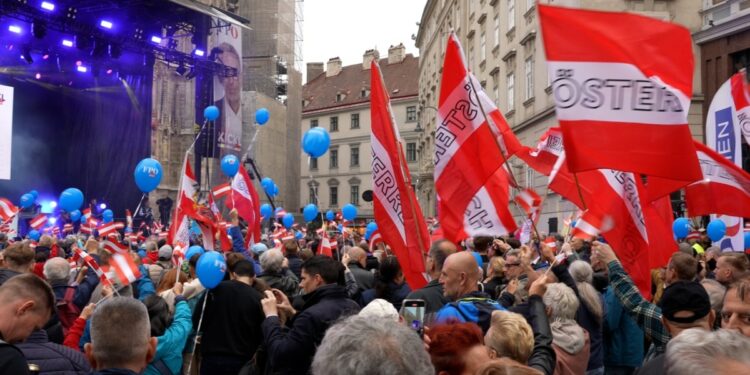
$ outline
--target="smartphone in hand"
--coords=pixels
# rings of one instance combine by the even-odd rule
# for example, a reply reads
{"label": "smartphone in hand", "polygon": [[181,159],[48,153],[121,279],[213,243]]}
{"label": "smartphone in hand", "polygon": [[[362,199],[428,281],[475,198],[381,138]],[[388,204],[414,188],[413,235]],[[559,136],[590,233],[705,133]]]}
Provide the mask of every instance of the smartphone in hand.
{"label": "smartphone in hand", "polygon": [[401,316],[408,326],[422,337],[424,332],[425,305],[425,301],[421,299],[407,299],[402,302]]}

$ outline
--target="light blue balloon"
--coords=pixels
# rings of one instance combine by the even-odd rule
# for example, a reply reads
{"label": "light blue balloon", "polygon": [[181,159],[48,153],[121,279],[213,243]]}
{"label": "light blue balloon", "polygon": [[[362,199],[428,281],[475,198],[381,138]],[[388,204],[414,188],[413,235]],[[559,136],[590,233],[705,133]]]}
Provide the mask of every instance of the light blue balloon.
{"label": "light blue balloon", "polygon": [[28,193],[30,194],[34,197],[33,198],[35,202],[38,198],[39,194],[37,190],[32,190]]}
{"label": "light blue balloon", "polygon": [[255,115],[256,123],[261,126],[267,123],[270,117],[270,115],[269,111],[265,108],[261,108],[256,111]]}
{"label": "light blue balloon", "polygon": [[326,213],[326,220],[331,221],[333,221],[335,218],[335,214],[332,210],[328,210]]}
{"label": "light blue balloon", "polygon": [[20,207],[25,209],[30,207],[34,204],[34,200],[33,195],[32,195],[28,193],[22,195],[19,202]]}
{"label": "light blue balloon", "polygon": [[342,209],[342,214],[344,219],[350,221],[354,220],[357,216],[357,209],[354,205],[350,204],[346,204]]}
{"label": "light blue balloon", "polygon": [[195,245],[194,246],[190,246],[186,252],[185,253],[185,259],[188,260],[194,255],[196,254],[200,254],[201,255],[205,253],[205,251],[201,246]]}
{"label": "light blue balloon", "polygon": [[320,127],[316,127],[307,131],[304,135],[301,143],[303,151],[313,158],[318,158],[326,153],[330,145],[330,136],[327,130]]}
{"label": "light blue balloon", "polygon": [[219,118],[220,112],[219,108],[213,105],[210,106],[206,107],[204,110],[204,117],[209,121],[213,121]]}
{"label": "light blue balloon", "polygon": [[681,238],[686,238],[689,232],[689,223],[688,219],[684,218],[676,218],[673,223],[673,232],[676,238],[680,239]]}
{"label": "light blue balloon", "polygon": [[304,236],[301,231],[296,231],[295,234],[295,239],[300,240],[304,238]]}
{"label": "light blue balloon", "polygon": [[278,196],[279,192],[279,188],[274,182],[272,190],[273,189],[271,196],[274,197]]}
{"label": "light blue balloon", "polygon": [[104,220],[109,219],[110,221],[113,219],[114,215],[112,210],[111,209],[107,209],[103,211],[102,216]]}
{"label": "light blue balloon", "polygon": [[38,241],[40,239],[41,235],[41,234],[39,231],[35,230],[32,230],[27,233],[28,238],[29,238],[34,241]]}
{"label": "light blue balloon", "polygon": [[235,176],[239,172],[240,163],[238,157],[232,154],[228,154],[222,159],[221,164],[221,168],[224,174],[231,178]]}
{"label": "light blue balloon", "polygon": [[319,211],[318,207],[314,204],[309,204],[304,207],[303,212],[303,216],[305,220],[305,221],[309,222],[315,220],[319,213]]}
{"label": "light blue balloon", "polygon": [[224,279],[224,275],[226,271],[226,262],[222,254],[214,251],[210,251],[201,255],[196,265],[196,273],[202,285],[210,290],[215,287]]}
{"label": "light blue balloon", "polygon": [[706,229],[708,237],[714,242],[720,241],[726,234],[726,224],[722,220],[718,219],[713,219],[715,220],[710,221]]}
{"label": "light blue balloon", "polygon": [[84,199],[83,193],[79,189],[75,188],[68,188],[62,192],[58,201],[60,208],[66,211],[70,212],[78,209],[82,206]]}
{"label": "light blue balloon", "polygon": [[750,232],[745,232],[744,235],[744,248],[745,250],[750,249]]}
{"label": "light blue balloon", "polygon": [[366,227],[366,230],[371,232],[376,230],[378,229],[377,224],[376,222],[372,221],[373,222],[369,222]]}
{"label": "light blue balloon", "polygon": [[292,214],[290,213],[286,213],[282,219],[282,223],[286,229],[287,229],[291,228],[294,223],[294,218]]}
{"label": "light blue balloon", "polygon": [[70,213],[70,219],[72,222],[76,222],[80,220],[82,214],[81,214],[80,210],[75,210],[71,212]]}
{"label": "light blue balloon", "polygon": [[261,205],[260,210],[261,216],[265,218],[270,218],[273,212],[272,206],[270,204],[266,203]]}
{"label": "light blue balloon", "polygon": [[268,186],[272,186],[274,183],[274,181],[269,177],[265,177],[261,179],[261,186],[266,190]]}
{"label": "light blue balloon", "polygon": [[150,158],[145,158],[139,162],[134,171],[134,176],[136,184],[143,193],[149,193],[158,187],[162,177],[162,166],[157,160]]}

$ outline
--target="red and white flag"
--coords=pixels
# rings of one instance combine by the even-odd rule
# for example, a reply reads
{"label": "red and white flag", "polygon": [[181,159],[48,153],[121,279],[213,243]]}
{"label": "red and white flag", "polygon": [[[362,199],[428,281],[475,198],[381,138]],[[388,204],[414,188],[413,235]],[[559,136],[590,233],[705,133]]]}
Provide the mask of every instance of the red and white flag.
{"label": "red and white flag", "polygon": [[539,211],[541,207],[542,199],[532,188],[526,188],[518,193],[514,199],[515,202],[523,209],[525,213],[535,221],[538,217]]}
{"label": "red and white flag", "polygon": [[196,180],[189,162],[188,154],[186,154],[184,160],[183,166],[177,198],[177,202],[173,216],[174,219],[169,230],[168,238],[167,242],[173,245],[179,245],[183,247],[189,246],[190,228],[190,223],[189,218],[196,214],[195,190]]}
{"label": "red and white flag", "polygon": [[126,286],[140,278],[141,274],[137,266],[133,260],[130,254],[126,252],[127,253],[114,253],[111,257],[109,263],[110,267],[114,270],[115,274],[122,285]]}
{"label": "red and white flag", "polygon": [[231,193],[231,184],[229,183],[225,183],[215,187],[212,189],[212,193],[215,199],[219,199],[228,195]]}
{"label": "red and white flag", "polygon": [[37,230],[38,230],[47,223],[47,215],[43,214],[40,214],[35,217],[29,222],[29,226]]}
{"label": "red and white flag", "polygon": [[282,208],[278,208],[280,209],[277,209],[276,214],[275,212],[276,218],[283,218],[287,213],[287,211]]}
{"label": "red and white flag", "polygon": [[586,210],[576,222],[571,234],[573,238],[578,238],[586,240],[590,240],[597,237],[601,232],[610,230],[612,226],[612,219],[607,216],[600,216],[597,212]]}
{"label": "red and white flag", "polygon": [[325,255],[331,257],[333,256],[332,251],[332,247],[330,242],[326,231],[324,231],[318,247],[318,255]]}
{"label": "red and white flag", "polygon": [[[439,220],[446,238],[455,242],[469,236],[483,235],[496,236],[514,232],[517,226],[508,208],[509,196],[509,176],[503,166],[504,160],[523,148],[513,134],[503,117],[488,96],[482,91],[479,83],[466,67],[460,45],[454,33],[448,37],[441,83],[438,118],[435,139],[434,177],[438,203]],[[484,115],[482,109],[487,113],[488,121]]]}
{"label": "red and white flag", "polygon": [[86,223],[92,216],[92,210],[89,208],[83,210],[82,214],[86,219]]}
{"label": "red and white flag", "polygon": [[631,13],[620,13],[564,8],[538,4],[539,16],[557,116],[561,126],[571,173],[606,168],[686,181],[694,181],[700,178],[700,170],[687,121],[692,92],[693,68],[692,42],[690,32],[682,26]]}
{"label": "red and white flag", "polygon": [[74,256],[81,260],[92,270],[96,273],[100,280],[104,284],[111,285],[111,283],[104,272],[101,269],[96,260],[83,250],[78,247],[79,246],[74,245],[73,250],[75,254]]}
{"label": "red and white flag", "polygon": [[548,129],[542,136],[537,145],[536,150],[526,147],[515,155],[521,159],[534,170],[546,176],[549,176],[555,164],[563,149],[563,142],[562,131],[556,127]]}
{"label": "red and white flag", "polygon": [[379,244],[384,242],[381,234],[380,233],[379,229],[376,229],[376,230],[372,232],[370,237],[369,246],[370,251],[374,251],[375,247]]}
{"label": "red and white flag", "polygon": [[247,222],[248,226],[246,242],[248,248],[261,240],[261,232],[260,227],[262,219],[260,213],[260,202],[259,197],[244,166],[240,166],[239,171],[232,180],[231,187],[231,194],[234,205],[238,212],[239,216]]}
{"label": "red and white flag", "polygon": [[72,232],[74,228],[73,224],[69,223],[65,223],[63,227],[63,233],[68,233]]}
{"label": "red and white flag", "polygon": [[4,198],[0,198],[0,221],[7,221],[11,219],[18,213],[19,209],[10,201]]}
{"label": "red and white flag", "polygon": [[423,287],[427,282],[425,276],[424,253],[429,249],[429,236],[425,222],[410,183],[410,173],[404,159],[398,128],[392,113],[388,91],[385,87],[378,63],[372,61],[371,66],[371,131],[373,198],[374,216],[379,225],[378,229],[385,242],[389,244],[393,252],[398,259],[407,282],[413,290]]}
{"label": "red and white flag", "polygon": [[114,254],[117,253],[128,253],[129,249],[127,245],[120,243],[117,239],[113,238],[107,238],[103,243],[103,248],[110,253]]}
{"label": "red and white flag", "polygon": [[79,231],[84,234],[92,234],[93,230],[93,228],[86,223],[82,223],[79,228]]}
{"label": "red and white flag", "polygon": [[129,209],[126,209],[126,227],[131,228],[133,223],[132,215]]}
{"label": "red and white flag", "polygon": [[98,232],[100,237],[105,238],[107,237],[111,234],[116,234],[118,230],[125,228],[123,223],[115,222],[109,222],[111,223],[103,224],[99,229],[98,227]]}

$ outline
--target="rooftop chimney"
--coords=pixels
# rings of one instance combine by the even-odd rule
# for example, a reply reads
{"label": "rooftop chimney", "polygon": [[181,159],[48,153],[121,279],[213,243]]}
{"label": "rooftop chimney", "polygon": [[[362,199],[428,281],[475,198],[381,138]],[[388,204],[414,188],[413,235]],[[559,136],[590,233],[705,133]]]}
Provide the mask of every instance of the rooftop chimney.
{"label": "rooftop chimney", "polygon": [[339,57],[336,57],[329,59],[327,63],[326,73],[326,77],[330,77],[338,75],[341,72],[342,68],[342,62],[340,58]]}
{"label": "rooftop chimney", "polygon": [[406,55],[405,52],[405,46],[401,43],[396,46],[391,46],[388,50],[388,64],[400,63],[404,60]]}
{"label": "rooftop chimney", "polygon": [[307,81],[305,82],[309,82],[324,72],[324,63],[320,62],[315,62],[311,63],[307,63]]}
{"label": "rooftop chimney", "polygon": [[380,56],[379,57],[379,52],[375,49],[370,49],[365,52],[363,56],[363,70],[367,70],[370,69],[371,63],[374,60],[379,60]]}

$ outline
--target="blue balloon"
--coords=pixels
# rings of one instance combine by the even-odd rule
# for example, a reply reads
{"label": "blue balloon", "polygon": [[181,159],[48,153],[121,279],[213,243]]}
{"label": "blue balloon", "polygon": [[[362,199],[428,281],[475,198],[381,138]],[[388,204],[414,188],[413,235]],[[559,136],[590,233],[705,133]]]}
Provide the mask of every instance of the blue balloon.
{"label": "blue balloon", "polygon": [[113,222],[113,218],[107,218],[103,217],[102,219],[102,223],[105,224],[107,224]]}
{"label": "blue balloon", "polygon": [[372,232],[370,231],[366,231],[364,237],[365,240],[368,241],[369,241],[372,235]]}
{"label": "blue balloon", "polygon": [[350,221],[354,220],[357,216],[357,209],[354,205],[350,204],[346,204],[342,209],[342,214],[344,219]]}
{"label": "blue balloon", "polygon": [[296,231],[295,234],[295,239],[300,240],[304,238],[304,236],[301,231]]}
{"label": "blue balloon", "polygon": [[138,252],[137,252],[140,258],[144,258],[147,257],[147,251],[146,253],[145,249],[139,249]]}
{"label": "blue balloon", "polygon": [[291,228],[294,223],[294,218],[292,214],[290,213],[288,213],[284,215],[282,219],[282,223],[286,229],[287,229]]}
{"label": "blue balloon", "polygon": [[274,189],[275,183],[271,182],[273,183],[267,184],[264,186],[263,186],[265,193],[272,197],[274,196]]}
{"label": "blue balloon", "polygon": [[271,196],[274,197],[278,196],[279,192],[279,188],[274,182],[273,186],[273,190]]}
{"label": "blue balloon", "polygon": [[190,246],[186,252],[185,253],[185,260],[189,260],[192,256],[196,254],[200,254],[201,255],[205,253],[205,251],[201,246],[195,245],[194,246]]}
{"label": "blue balloon", "polygon": [[81,212],[79,210],[75,210],[70,212],[70,219],[72,222],[76,222],[80,220],[81,216]]}
{"label": "blue balloon", "polygon": [[221,164],[221,168],[225,175],[231,178],[235,176],[239,170],[240,164],[238,157],[232,154],[228,154],[222,159]]}
{"label": "blue balloon", "polygon": [[78,209],[82,206],[84,199],[83,193],[79,189],[75,188],[68,188],[62,192],[58,201],[60,208],[66,211],[71,212]]}
{"label": "blue balloon", "polygon": [[318,207],[314,204],[309,204],[304,207],[303,212],[303,216],[305,220],[305,221],[309,222],[315,220],[315,219],[319,213],[319,211]]}
{"label": "blue balloon", "polygon": [[210,251],[200,256],[200,257],[196,265],[196,273],[202,285],[210,290],[215,287],[224,279],[224,275],[226,271],[226,262],[222,254],[214,251]]}
{"label": "blue balloon", "polygon": [[83,224],[87,222],[89,220],[83,215],[81,215],[80,218],[80,223]]}
{"label": "blue balloon", "polygon": [[744,248],[745,250],[750,249],[750,232],[745,232],[744,237]]}
{"label": "blue balloon", "polygon": [[713,219],[715,220],[710,221],[707,227],[707,235],[711,241],[716,242],[721,240],[725,236],[726,232],[726,224],[722,220],[718,219]]}
{"label": "blue balloon", "polygon": [[270,177],[265,177],[261,179],[261,186],[265,189],[263,190],[267,190],[267,187],[272,186],[273,186],[274,182]]}
{"label": "blue balloon", "polygon": [[376,222],[372,221],[373,222],[369,222],[366,227],[366,230],[371,232],[377,230],[378,228],[378,227]]}
{"label": "blue balloon", "polygon": [[687,218],[676,218],[673,223],[673,232],[676,238],[680,239],[682,238],[686,238],[689,232],[689,222]]}
{"label": "blue balloon", "polygon": [[37,190],[32,190],[28,193],[32,195],[34,200],[38,199],[39,194]]}
{"label": "blue balloon", "polygon": [[316,127],[307,131],[304,135],[301,143],[303,151],[313,158],[317,158],[326,153],[330,145],[330,136],[327,130],[320,127]]}
{"label": "blue balloon", "polygon": [[157,160],[150,158],[145,158],[139,162],[134,171],[134,176],[136,184],[143,193],[149,193],[158,187],[162,177],[162,166]]}
{"label": "blue balloon", "polygon": [[32,230],[28,232],[28,238],[32,239],[34,241],[38,241],[40,238],[41,237],[41,233],[39,231],[35,230]]}
{"label": "blue balloon", "polygon": [[260,210],[261,216],[265,218],[271,218],[269,217],[273,214],[272,207],[270,204],[266,203],[261,205]]}
{"label": "blue balloon", "polygon": [[31,207],[34,203],[34,199],[32,194],[26,193],[21,196],[20,201],[20,207],[25,209]]}
{"label": "blue balloon", "polygon": [[107,209],[103,211],[102,215],[103,219],[113,219],[114,215],[112,210],[111,209]]}
{"label": "blue balloon", "polygon": [[208,121],[212,121],[217,120],[220,114],[220,111],[218,107],[212,105],[207,107],[204,110],[204,116]]}
{"label": "blue balloon", "polygon": [[332,210],[328,210],[326,213],[326,220],[331,221],[333,221],[335,219],[335,215],[333,211]]}
{"label": "blue balloon", "polygon": [[256,123],[261,126],[268,122],[270,115],[269,111],[265,108],[261,108],[256,111],[255,115]]}

